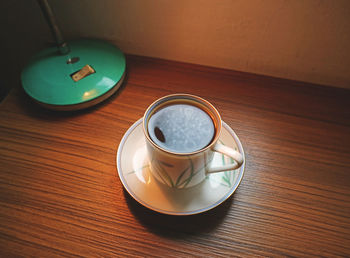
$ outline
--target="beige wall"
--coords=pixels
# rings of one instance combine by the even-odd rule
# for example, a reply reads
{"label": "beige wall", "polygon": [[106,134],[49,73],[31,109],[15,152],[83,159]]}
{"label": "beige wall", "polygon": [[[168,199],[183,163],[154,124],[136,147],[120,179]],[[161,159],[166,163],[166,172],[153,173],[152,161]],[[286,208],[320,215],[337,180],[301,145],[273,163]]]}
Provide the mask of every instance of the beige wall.
{"label": "beige wall", "polygon": [[[66,38],[95,37],[110,40],[119,46],[124,52],[129,53],[225,68],[346,88],[350,88],[350,0],[344,0],[184,0],[137,0],[113,1],[49,0],[56,13],[57,18]],[[16,0],[5,4],[5,8],[1,8],[0,14],[7,15],[7,24],[11,23],[13,29],[9,34],[7,47],[12,49],[20,44],[12,41],[18,41],[19,34],[28,46],[16,51],[17,61],[11,65],[16,68],[18,62],[22,65],[27,57],[43,45],[51,37],[35,1]]]}

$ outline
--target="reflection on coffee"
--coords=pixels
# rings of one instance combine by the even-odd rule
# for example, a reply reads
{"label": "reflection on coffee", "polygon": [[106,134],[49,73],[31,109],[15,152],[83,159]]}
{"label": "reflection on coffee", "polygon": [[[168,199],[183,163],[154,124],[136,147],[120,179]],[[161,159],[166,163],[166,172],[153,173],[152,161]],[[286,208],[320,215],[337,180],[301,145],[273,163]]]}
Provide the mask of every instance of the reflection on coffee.
{"label": "reflection on coffee", "polygon": [[204,111],[198,107],[187,104],[173,104],[160,109],[151,116],[148,122],[148,133],[154,143],[163,148],[169,151],[180,153],[190,153],[202,149],[210,144],[215,134],[215,128],[211,117]]}

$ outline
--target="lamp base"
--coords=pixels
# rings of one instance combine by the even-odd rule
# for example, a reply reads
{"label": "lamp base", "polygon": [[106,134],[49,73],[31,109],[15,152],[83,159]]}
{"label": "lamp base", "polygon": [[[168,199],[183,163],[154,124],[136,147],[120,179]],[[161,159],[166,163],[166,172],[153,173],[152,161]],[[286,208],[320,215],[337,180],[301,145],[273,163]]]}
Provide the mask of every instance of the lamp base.
{"label": "lamp base", "polygon": [[45,107],[50,109],[67,111],[83,109],[99,103],[111,96],[121,85],[124,79],[126,67],[125,57],[121,51],[113,45],[103,41],[97,40],[78,40],[69,42],[70,52],[65,55],[60,55],[56,47],[45,49],[33,56],[29,63],[23,70],[21,75],[22,85],[26,93],[35,101]]}

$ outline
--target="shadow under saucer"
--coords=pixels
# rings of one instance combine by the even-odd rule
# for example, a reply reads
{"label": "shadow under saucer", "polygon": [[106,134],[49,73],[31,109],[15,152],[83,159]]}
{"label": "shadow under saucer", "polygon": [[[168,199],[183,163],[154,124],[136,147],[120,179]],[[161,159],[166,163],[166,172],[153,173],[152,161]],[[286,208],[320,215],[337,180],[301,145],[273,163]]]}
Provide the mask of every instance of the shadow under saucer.
{"label": "shadow under saucer", "polygon": [[234,195],[229,198],[218,206],[212,209],[202,213],[192,215],[180,216],[164,214],[152,210],[145,207],[132,198],[124,188],[124,196],[130,210],[138,221],[145,227],[153,233],[169,238],[184,238],[199,234],[208,233],[214,230],[222,223],[232,204]]}

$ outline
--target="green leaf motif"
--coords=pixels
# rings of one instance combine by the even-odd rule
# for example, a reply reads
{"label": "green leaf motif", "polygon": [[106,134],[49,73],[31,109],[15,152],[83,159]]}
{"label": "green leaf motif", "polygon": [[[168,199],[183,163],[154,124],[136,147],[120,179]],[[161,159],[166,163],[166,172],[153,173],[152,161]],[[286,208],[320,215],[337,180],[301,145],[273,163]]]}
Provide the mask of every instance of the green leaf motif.
{"label": "green leaf motif", "polygon": [[[192,178],[198,174],[200,172],[205,169],[210,162],[211,161],[209,161],[201,167],[196,170],[194,169],[194,165],[192,160],[189,157],[190,167],[190,174],[187,179],[186,179],[177,185],[177,187],[185,187],[191,182]],[[182,175],[181,176],[182,178]]]}
{"label": "green leaf motif", "polygon": [[190,175],[184,182],[184,184],[185,182],[184,187],[186,187],[192,179],[195,173],[194,172],[194,167],[193,162],[189,157],[190,164],[190,168],[191,170]]}
{"label": "green leaf motif", "polygon": [[171,164],[167,163],[163,161],[158,161],[158,162],[167,167],[175,167]]}
{"label": "green leaf motif", "polygon": [[165,184],[167,184],[166,182],[167,180],[169,186],[169,183],[171,187],[174,187],[174,183],[171,178],[168,174],[165,168],[162,166],[163,164],[161,161],[157,160],[155,160],[157,164],[159,169],[156,170],[159,176]]}
{"label": "green leaf motif", "polygon": [[182,178],[188,170],[189,170],[190,166],[188,167],[182,171],[182,172],[179,177],[178,177],[176,181],[175,186],[177,186],[177,187],[183,183],[180,184],[180,182]]}
{"label": "green leaf motif", "polygon": [[[232,187],[233,182],[234,178],[234,175],[235,171],[233,170],[229,171],[225,171],[223,176],[222,177],[223,182],[221,184],[226,186],[228,187]],[[230,163],[226,163],[225,156],[224,154],[220,154],[222,155],[222,165],[231,164],[235,163],[235,161],[231,156],[230,159]],[[222,141],[219,142],[223,145],[224,145]],[[237,148],[234,149],[237,151]]]}
{"label": "green leaf motif", "polygon": [[[178,178],[176,182],[176,187],[180,188],[183,187],[187,186],[187,185],[191,180],[193,176],[194,172],[194,166],[192,161],[189,157],[188,162],[189,160],[189,166],[185,169],[182,172]],[[182,181],[181,180],[184,176],[188,170],[190,170],[190,174],[187,178]]]}
{"label": "green leaf motif", "polygon": [[229,178],[228,178],[225,176],[221,178],[227,183],[230,188],[231,184],[229,180]]}
{"label": "green leaf motif", "polygon": [[147,165],[144,165],[141,167],[135,170],[131,170],[133,171],[126,173],[129,174],[133,174],[150,166],[148,165],[150,164],[145,164]]}

